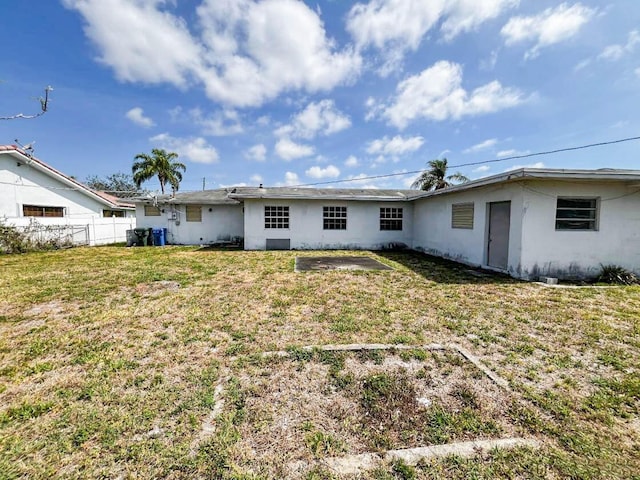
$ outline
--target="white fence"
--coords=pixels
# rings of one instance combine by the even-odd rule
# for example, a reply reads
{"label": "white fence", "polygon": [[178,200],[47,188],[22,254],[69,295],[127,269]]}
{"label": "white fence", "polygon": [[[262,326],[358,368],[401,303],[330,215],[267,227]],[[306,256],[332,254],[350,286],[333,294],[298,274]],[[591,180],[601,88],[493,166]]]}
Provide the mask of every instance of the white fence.
{"label": "white fence", "polygon": [[6,225],[12,225],[21,229],[28,230],[30,234],[37,235],[39,239],[44,240],[53,238],[63,240],[76,245],[103,245],[126,241],[126,231],[136,227],[136,218],[121,218],[113,217],[109,218],[93,217],[82,219],[60,218],[41,218],[33,219],[26,217],[5,217],[3,220]]}

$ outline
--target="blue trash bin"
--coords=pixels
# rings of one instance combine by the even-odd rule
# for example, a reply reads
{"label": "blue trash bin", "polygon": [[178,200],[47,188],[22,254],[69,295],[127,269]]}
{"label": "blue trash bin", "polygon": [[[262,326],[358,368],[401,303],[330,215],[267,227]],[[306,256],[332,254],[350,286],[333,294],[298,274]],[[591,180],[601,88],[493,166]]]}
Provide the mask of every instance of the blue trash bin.
{"label": "blue trash bin", "polygon": [[153,231],[153,242],[155,246],[164,246],[165,244],[165,239],[164,230],[161,228],[154,228]]}
{"label": "blue trash bin", "polygon": [[164,245],[168,245],[168,230],[165,226],[165,228],[162,228],[164,237]]}

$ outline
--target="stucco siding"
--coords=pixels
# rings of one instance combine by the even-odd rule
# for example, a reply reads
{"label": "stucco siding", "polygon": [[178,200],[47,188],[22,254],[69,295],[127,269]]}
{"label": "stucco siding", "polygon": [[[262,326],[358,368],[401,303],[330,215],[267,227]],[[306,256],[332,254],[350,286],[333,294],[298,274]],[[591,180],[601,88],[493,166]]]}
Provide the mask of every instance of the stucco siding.
{"label": "stucco siding", "polygon": [[[509,233],[508,272],[515,276],[519,276],[521,251],[521,229],[523,213],[523,199],[522,186],[515,184],[492,186],[465,191],[429,197],[415,201],[414,212],[414,233],[412,247],[417,250],[450,259],[473,266],[487,266],[488,209],[491,202],[511,201],[511,217]],[[473,229],[452,228],[452,204],[474,202]]]}
{"label": "stucco siding", "polygon": [[[621,266],[640,274],[640,194],[637,186],[626,186],[620,183],[570,182],[547,182],[528,182],[525,191],[525,212],[523,229],[522,278],[536,279],[540,276],[577,279],[593,277],[599,272],[601,265],[612,264]],[[594,231],[570,231],[556,230],[555,225],[557,197],[571,197],[598,198],[598,229]]]}
{"label": "stucco siding", "polygon": [[[413,204],[405,202],[294,200],[275,200],[251,199],[245,201],[245,250],[265,250],[267,239],[290,239],[291,249],[380,249],[392,243],[399,243],[410,246],[413,233]],[[347,206],[347,230],[323,230],[323,206]],[[264,206],[289,206],[290,216],[289,229],[265,228]],[[403,229],[399,231],[380,231],[380,211],[381,207],[403,208]]]}
{"label": "stucco siding", "polygon": [[64,207],[65,217],[69,218],[92,217],[101,217],[103,208],[109,208],[102,203],[89,197],[85,194],[39,171],[27,164],[17,160],[13,155],[5,154],[0,156],[0,180],[2,187],[2,193],[0,197],[0,216],[11,217],[23,217],[22,205],[30,205],[60,207]]}
{"label": "stucco siding", "polygon": [[168,228],[168,242],[174,244],[195,245],[210,244],[222,241],[228,241],[236,237],[242,238],[244,234],[244,228],[243,209],[242,205],[201,205],[201,212],[202,222],[191,222],[186,220],[186,205],[161,205],[161,216],[145,216],[144,205],[137,204],[136,209],[138,226],[142,228]]}

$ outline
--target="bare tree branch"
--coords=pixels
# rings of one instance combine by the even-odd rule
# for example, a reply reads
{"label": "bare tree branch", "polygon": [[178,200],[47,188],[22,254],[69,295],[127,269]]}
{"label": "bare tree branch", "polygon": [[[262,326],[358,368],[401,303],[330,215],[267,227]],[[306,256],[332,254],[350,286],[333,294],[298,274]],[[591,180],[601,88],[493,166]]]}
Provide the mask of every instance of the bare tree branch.
{"label": "bare tree branch", "polygon": [[41,107],[41,112],[31,115],[25,115],[21,113],[12,116],[0,117],[0,120],[25,119],[31,119],[39,117],[45,114],[48,110],[49,92],[54,90],[50,85],[45,88],[45,94],[44,98],[40,96],[39,100]]}

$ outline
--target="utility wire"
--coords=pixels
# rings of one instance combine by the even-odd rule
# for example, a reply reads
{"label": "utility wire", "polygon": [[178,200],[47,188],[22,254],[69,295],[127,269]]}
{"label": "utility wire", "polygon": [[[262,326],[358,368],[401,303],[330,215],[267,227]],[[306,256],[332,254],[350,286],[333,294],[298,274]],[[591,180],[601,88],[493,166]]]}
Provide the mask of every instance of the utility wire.
{"label": "utility wire", "polygon": [[[615,144],[632,141],[640,140],[640,136],[620,139],[584,145],[532,153],[512,156],[489,160],[452,165],[448,166],[450,168],[456,168],[508,161],[510,160],[528,158],[538,156],[549,155],[563,152],[579,150]],[[319,182],[296,185],[292,187],[303,187],[341,183],[375,179],[409,175],[423,173],[426,169],[411,171],[354,178],[350,179]]]}

